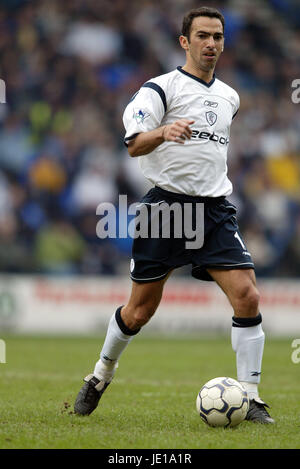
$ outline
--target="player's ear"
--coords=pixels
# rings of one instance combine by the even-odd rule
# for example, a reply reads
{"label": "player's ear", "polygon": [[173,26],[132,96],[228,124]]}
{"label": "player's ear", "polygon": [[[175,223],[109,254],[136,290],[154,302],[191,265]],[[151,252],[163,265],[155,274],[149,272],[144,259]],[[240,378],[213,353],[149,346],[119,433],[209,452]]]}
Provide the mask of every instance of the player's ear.
{"label": "player's ear", "polygon": [[179,36],[179,41],[181,46],[184,50],[188,50],[189,48],[189,42],[187,37],[182,35]]}

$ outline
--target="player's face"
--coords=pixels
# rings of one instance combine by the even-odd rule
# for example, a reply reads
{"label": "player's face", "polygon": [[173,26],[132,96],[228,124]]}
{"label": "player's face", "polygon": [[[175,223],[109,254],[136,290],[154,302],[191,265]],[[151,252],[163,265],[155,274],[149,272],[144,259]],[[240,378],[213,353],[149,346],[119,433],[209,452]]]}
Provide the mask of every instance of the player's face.
{"label": "player's face", "polygon": [[224,40],[223,27],[221,21],[217,18],[203,17],[202,16],[194,18],[191,27],[189,41],[187,37],[180,43],[186,51],[189,59],[194,65],[207,72],[215,68],[215,66],[224,46]]}

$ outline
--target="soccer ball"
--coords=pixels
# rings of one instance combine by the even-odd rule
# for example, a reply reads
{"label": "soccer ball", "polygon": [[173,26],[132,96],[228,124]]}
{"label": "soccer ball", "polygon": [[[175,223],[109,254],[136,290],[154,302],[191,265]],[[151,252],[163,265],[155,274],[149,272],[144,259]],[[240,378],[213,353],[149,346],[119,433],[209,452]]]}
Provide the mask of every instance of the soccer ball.
{"label": "soccer ball", "polygon": [[249,399],[246,391],[238,381],[228,377],[218,377],[207,382],[201,389],[197,397],[196,404],[197,411],[204,422],[210,426],[215,427],[234,427],[241,423],[245,418],[249,408]]}

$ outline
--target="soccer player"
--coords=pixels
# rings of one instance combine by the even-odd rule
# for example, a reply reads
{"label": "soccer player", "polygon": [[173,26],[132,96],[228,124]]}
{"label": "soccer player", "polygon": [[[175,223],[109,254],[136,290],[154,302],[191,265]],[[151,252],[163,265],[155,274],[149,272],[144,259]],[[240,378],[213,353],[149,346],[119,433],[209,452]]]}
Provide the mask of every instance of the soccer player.
{"label": "soccer player", "polygon": [[[187,248],[187,235],[180,236],[174,231],[187,226],[185,221],[179,227],[173,211],[162,211],[162,224],[167,221],[163,219],[166,214],[172,226],[170,237],[135,237],[133,244],[131,266],[132,291],[127,304],[118,308],[111,318],[104,343],[93,373],[84,378],[85,382],[77,397],[74,408],[76,414],[89,415],[97,406],[100,398],[114,376],[121,354],[131,341],[156,311],[162,297],[164,285],[172,270],[183,265],[192,264],[192,275],[198,279],[215,281],[226,294],[233,309],[231,341],[233,349],[236,353],[237,378],[247,390],[250,400],[250,406],[246,419],[264,424],[275,423],[267,411],[267,404],[259,397],[258,386],[260,379],[265,336],[262,327],[262,317],[259,311],[259,293],[257,289],[253,262],[240,233],[236,219],[236,208],[225,198],[232,193],[232,185],[227,175],[227,153],[230,136],[230,126],[239,109],[239,97],[236,91],[218,79],[214,73],[216,64],[224,48],[224,17],[218,10],[206,7],[190,10],[183,19],[182,32],[179,41],[186,54],[186,62],[184,66],[146,82],[133,97],[125,110],[123,119],[126,130],[125,142],[132,157],[138,157],[143,175],[155,185],[143,198],[140,205],[149,208],[149,223],[154,220],[151,210],[162,205],[171,207],[175,203],[183,209],[187,203],[191,208],[189,224],[198,229],[203,228],[203,244]],[[201,212],[197,211],[199,206],[203,208],[204,224],[197,225]]]}

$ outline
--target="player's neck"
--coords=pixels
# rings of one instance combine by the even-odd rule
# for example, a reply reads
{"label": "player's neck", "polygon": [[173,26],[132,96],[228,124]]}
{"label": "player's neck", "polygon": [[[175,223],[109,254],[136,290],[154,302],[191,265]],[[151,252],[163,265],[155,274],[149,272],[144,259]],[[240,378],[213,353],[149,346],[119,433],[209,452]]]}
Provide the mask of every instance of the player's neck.
{"label": "player's neck", "polygon": [[214,69],[208,71],[204,71],[201,69],[190,64],[186,63],[182,68],[183,70],[192,75],[206,82],[206,83],[210,83],[214,76]]}

